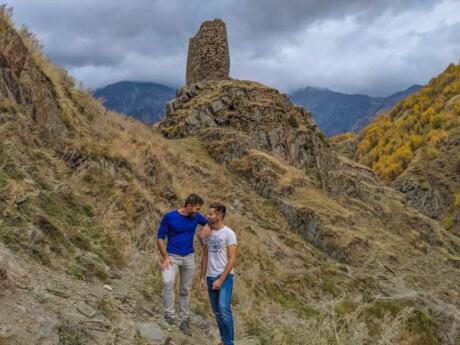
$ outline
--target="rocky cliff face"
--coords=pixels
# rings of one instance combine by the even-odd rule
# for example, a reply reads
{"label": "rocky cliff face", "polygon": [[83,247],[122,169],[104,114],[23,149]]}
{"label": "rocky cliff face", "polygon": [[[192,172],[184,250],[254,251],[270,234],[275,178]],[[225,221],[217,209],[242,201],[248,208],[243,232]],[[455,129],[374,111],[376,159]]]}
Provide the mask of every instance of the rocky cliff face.
{"label": "rocky cliff face", "polygon": [[[291,104],[286,95],[282,95],[278,91],[253,82],[222,81],[217,83],[209,82],[198,83],[179,90],[177,98],[167,105],[167,118],[161,123],[159,127],[166,137],[183,137],[197,129],[208,128],[207,134],[222,140],[224,145],[220,148],[223,154],[228,148],[236,150],[226,153],[233,157],[238,158],[242,150],[246,149],[245,142],[251,148],[258,148],[274,152],[282,158],[298,166],[319,170],[323,163],[325,167],[329,163],[327,155],[321,156],[318,161],[314,152],[323,151],[327,143],[318,129],[312,115],[300,107]],[[247,139],[240,143],[241,138],[233,139],[233,146],[231,136],[219,138],[219,134],[226,135],[225,131],[221,131],[221,127],[234,129]],[[201,96],[210,97],[209,101],[201,103]],[[317,183],[321,182],[318,176]],[[219,159],[225,160],[223,156]]]}
{"label": "rocky cliff face", "polygon": [[5,21],[0,21],[0,34],[2,39],[0,42],[0,96],[5,99],[9,99],[16,103],[28,106],[32,114],[33,119],[41,130],[45,130],[51,128],[64,131],[65,127],[58,117],[60,110],[59,106],[56,101],[56,92],[49,79],[39,68],[15,30]]}
{"label": "rocky cliff face", "polygon": [[329,141],[337,153],[350,159],[353,160],[355,155],[358,142],[358,138],[353,132],[348,132],[329,138]]}
{"label": "rocky cliff face", "polygon": [[391,185],[405,194],[410,204],[422,213],[434,219],[444,220],[445,226],[460,234],[460,204],[456,200],[456,193],[459,189],[460,183],[460,127],[456,127],[449,131],[449,137],[438,146],[438,152],[435,157],[430,157],[420,151],[407,168]]}

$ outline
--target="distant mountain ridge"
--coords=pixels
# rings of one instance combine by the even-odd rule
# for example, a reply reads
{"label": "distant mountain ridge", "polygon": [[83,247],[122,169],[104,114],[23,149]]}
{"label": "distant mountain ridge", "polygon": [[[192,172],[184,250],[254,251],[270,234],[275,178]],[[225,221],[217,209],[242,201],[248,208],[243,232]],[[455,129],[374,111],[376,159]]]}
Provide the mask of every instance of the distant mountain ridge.
{"label": "distant mountain ridge", "polygon": [[[296,91],[289,96],[293,102],[303,106],[312,113],[322,131],[329,136],[351,131],[357,133],[374,119],[377,114],[388,110],[399,101],[420,89],[421,85],[413,85],[403,91],[397,92],[387,97],[373,97],[361,94],[347,94],[330,90],[326,88],[308,87]],[[153,124],[163,120],[166,103],[175,97],[176,90],[164,85],[152,82],[121,81],[95,90],[94,95],[98,98],[103,97],[105,108],[129,115],[147,124]]]}
{"label": "distant mountain ridge", "polygon": [[320,128],[326,135],[330,136],[350,131],[354,132],[358,132],[368,124],[375,116],[383,111],[389,110],[394,104],[420,89],[422,85],[413,85],[403,91],[397,92],[387,97],[373,97],[361,94],[347,94],[330,90],[326,88],[307,87],[293,92],[290,96],[291,100],[295,103],[303,106],[311,111]]}
{"label": "distant mountain ridge", "polygon": [[95,90],[94,95],[98,98],[103,98],[105,107],[109,109],[129,115],[147,124],[152,124],[159,121],[163,118],[166,103],[175,97],[175,89],[169,87],[161,84],[149,82],[125,81],[121,81]]}

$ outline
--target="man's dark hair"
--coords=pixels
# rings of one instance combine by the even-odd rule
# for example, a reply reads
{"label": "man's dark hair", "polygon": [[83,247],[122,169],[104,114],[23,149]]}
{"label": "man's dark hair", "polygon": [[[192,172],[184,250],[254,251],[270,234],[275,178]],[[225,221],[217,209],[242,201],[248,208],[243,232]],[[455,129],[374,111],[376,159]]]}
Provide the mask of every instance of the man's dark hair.
{"label": "man's dark hair", "polygon": [[223,216],[224,219],[226,215],[226,206],[220,203],[214,203],[210,205],[209,208],[211,208],[215,210]]}
{"label": "man's dark hair", "polygon": [[204,203],[203,199],[199,196],[196,194],[192,193],[187,197],[185,201],[184,206],[191,205],[203,205]]}

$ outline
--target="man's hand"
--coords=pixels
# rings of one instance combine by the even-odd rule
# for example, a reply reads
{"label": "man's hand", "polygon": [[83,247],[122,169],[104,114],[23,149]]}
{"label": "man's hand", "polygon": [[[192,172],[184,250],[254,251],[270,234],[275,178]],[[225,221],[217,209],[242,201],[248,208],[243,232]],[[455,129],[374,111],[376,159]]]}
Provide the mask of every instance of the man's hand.
{"label": "man's hand", "polygon": [[203,240],[207,240],[209,237],[211,233],[211,228],[209,224],[207,224],[202,228],[201,235],[201,236]]}
{"label": "man's hand", "polygon": [[165,257],[160,265],[160,271],[162,272],[168,269],[172,264],[172,260],[170,256],[169,255]]}
{"label": "man's hand", "polygon": [[220,278],[216,280],[215,280],[212,285],[212,289],[216,290],[220,289],[220,288],[223,283],[223,282]]}

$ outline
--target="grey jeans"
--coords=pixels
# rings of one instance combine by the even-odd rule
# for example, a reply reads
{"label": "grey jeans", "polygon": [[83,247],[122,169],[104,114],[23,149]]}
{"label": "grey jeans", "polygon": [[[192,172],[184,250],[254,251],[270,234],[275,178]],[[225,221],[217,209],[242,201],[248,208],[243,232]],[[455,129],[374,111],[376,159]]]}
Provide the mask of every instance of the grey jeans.
{"label": "grey jeans", "polygon": [[180,309],[179,316],[180,320],[186,320],[189,314],[190,292],[192,286],[195,269],[195,255],[194,253],[184,256],[169,254],[173,263],[168,269],[162,272],[163,287],[162,291],[163,295],[164,311],[165,317],[175,318],[176,317],[174,305],[174,288],[176,275],[179,271],[180,277]]}

